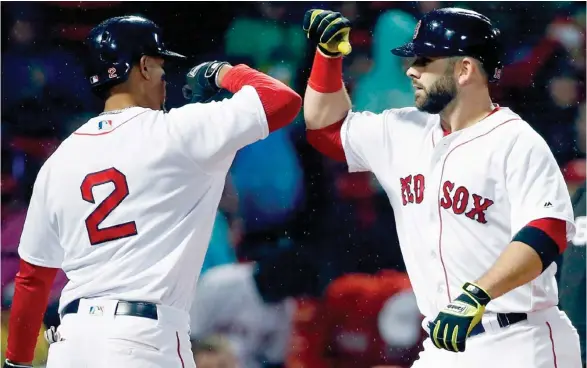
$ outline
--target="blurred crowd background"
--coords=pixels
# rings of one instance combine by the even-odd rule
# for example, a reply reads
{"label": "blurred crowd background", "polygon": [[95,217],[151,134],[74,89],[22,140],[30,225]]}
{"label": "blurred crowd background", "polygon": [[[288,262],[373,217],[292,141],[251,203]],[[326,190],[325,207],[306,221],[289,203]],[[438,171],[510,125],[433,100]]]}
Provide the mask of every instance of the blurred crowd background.
{"label": "blurred crowd background", "polygon": [[[230,2],[2,2],[1,107],[2,354],[5,348],[7,323],[18,260],[17,247],[37,170],[63,139],[102,108],[100,101],[92,95],[83,71],[83,40],[92,27],[111,16],[132,14],[146,16],[162,26],[168,47],[191,58],[187,63],[166,67],[168,86],[167,109],[185,105],[181,90],[187,70],[200,62],[214,59],[247,64],[279,79],[303,95],[314,52],[301,29],[302,14],[311,7],[339,10],[354,23],[351,34],[352,54],[345,58],[344,78],[356,110],[380,111],[413,105],[413,93],[401,59],[391,56],[390,49],[411,40],[418,17],[436,7],[455,6],[476,10],[490,17],[505,35],[505,67],[501,82],[490,87],[495,102],[517,112],[543,136],[553,151],[577,205],[576,216],[582,227],[559,266],[561,303],[581,333],[585,346],[585,245],[587,222],[585,218],[585,12],[586,2]],[[393,212],[384,192],[370,174],[347,174],[346,167],[321,156],[306,143],[302,114],[294,124],[239,152],[229,173],[192,314],[193,349],[199,368],[270,367],[315,368],[392,366],[408,367],[417,356],[423,336],[420,319],[399,250]],[[58,275],[44,321],[46,326],[58,326],[57,301],[67,277]],[[36,363],[42,365],[46,356],[47,344],[40,338]]]}

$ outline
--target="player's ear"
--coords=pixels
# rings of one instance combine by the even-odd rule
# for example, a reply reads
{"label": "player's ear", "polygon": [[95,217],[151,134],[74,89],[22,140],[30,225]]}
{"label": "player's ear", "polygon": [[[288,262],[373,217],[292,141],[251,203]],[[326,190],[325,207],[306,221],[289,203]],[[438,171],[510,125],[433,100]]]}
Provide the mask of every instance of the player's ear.
{"label": "player's ear", "polygon": [[455,70],[457,77],[458,84],[462,86],[467,84],[471,81],[474,72],[477,67],[473,59],[468,57],[464,57],[455,63]]}
{"label": "player's ear", "polygon": [[144,55],[140,58],[139,65],[139,71],[141,75],[144,79],[149,80],[151,79],[150,70],[151,61],[149,56]]}

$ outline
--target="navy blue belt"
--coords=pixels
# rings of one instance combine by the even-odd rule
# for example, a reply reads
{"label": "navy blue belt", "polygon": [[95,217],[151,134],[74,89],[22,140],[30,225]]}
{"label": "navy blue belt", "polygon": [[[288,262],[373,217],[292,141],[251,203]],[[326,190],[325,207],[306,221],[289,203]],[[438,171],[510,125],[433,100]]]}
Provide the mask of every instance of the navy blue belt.
{"label": "navy blue belt", "polygon": [[[158,320],[157,305],[153,303],[143,302],[139,302],[119,301],[116,306],[115,315],[122,315],[140,317]],[[67,314],[74,314],[78,312],[80,300],[78,299],[70,303],[64,308],[62,312],[62,316],[65,316]]]}
{"label": "navy blue belt", "polygon": [[[528,318],[526,313],[497,313],[497,322],[501,328],[509,326],[519,322],[525,321]],[[482,323],[480,322],[473,328],[469,336],[473,336],[481,334],[485,332],[485,329]]]}

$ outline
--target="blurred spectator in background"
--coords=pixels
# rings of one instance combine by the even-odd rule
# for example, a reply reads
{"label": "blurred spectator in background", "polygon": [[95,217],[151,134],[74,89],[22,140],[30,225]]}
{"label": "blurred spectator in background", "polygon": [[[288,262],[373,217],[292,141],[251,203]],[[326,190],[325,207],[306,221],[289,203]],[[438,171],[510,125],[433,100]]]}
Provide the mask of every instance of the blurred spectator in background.
{"label": "blurred spectator in background", "polygon": [[192,341],[192,351],[197,368],[242,368],[242,366],[238,365],[236,358],[228,342],[224,338],[216,336],[212,336],[200,341],[196,340]]}
{"label": "blurred spectator in background", "polygon": [[292,348],[288,355],[286,368],[319,368],[370,367],[384,364],[407,368],[415,361],[420,350],[424,335],[421,325],[422,317],[418,309],[407,275],[396,271],[383,271],[375,275],[361,274],[349,274],[336,279],[329,285],[322,298],[304,298],[298,300],[296,313],[294,317]]}
{"label": "blurred spectator in background", "polygon": [[575,143],[576,133],[575,123],[580,113],[580,104],[585,98],[585,30],[571,17],[557,17],[547,26],[543,36],[526,52],[524,57],[505,67],[499,84],[492,86],[492,93],[499,103],[513,106],[549,144],[558,162],[561,166],[580,155]]}
{"label": "blurred spectator in background", "polygon": [[304,295],[316,295],[317,272],[307,257],[291,250],[277,252],[256,262],[224,265],[210,269],[200,280],[190,315],[192,339],[200,340],[216,335],[226,338],[234,352],[241,368],[279,367],[284,361],[290,337],[292,315],[294,306],[292,298]]}
{"label": "blurred spectator in background", "polygon": [[216,266],[233,263],[237,260],[235,248],[239,245],[242,237],[243,228],[243,224],[239,214],[239,209],[238,196],[235,190],[230,173],[226,179],[224,189],[220,201],[210,241],[202,267],[200,275],[202,275],[209,269]]}
{"label": "blurred spectator in background", "polygon": [[48,133],[55,134],[55,130],[59,133],[60,123],[65,115],[80,110],[88,101],[92,101],[92,97],[84,79],[83,69],[73,54],[65,49],[51,44],[49,38],[50,34],[46,25],[47,21],[43,17],[42,9],[32,3],[17,3],[6,9],[10,12],[10,22],[11,26],[7,40],[6,48],[2,56],[2,95],[3,113],[23,103],[36,104],[39,110],[31,113],[36,114],[24,124],[21,123],[14,127],[22,131],[35,128],[40,129],[40,125],[44,126]]}
{"label": "blurred spectator in background", "polygon": [[284,128],[257,144],[246,147],[239,151],[234,161],[230,172],[239,198],[240,212],[246,233],[239,247],[240,254],[248,258],[253,257],[259,248],[269,243],[273,243],[285,237],[288,228],[304,198],[305,194],[303,183],[303,171],[295,148],[291,139],[291,128]]}
{"label": "blurred spectator in background", "polygon": [[408,107],[413,105],[414,101],[413,90],[410,79],[405,76],[406,67],[404,65],[404,59],[395,57],[391,54],[390,50],[411,40],[417,22],[414,17],[402,11],[392,10],[382,14],[377,21],[373,35],[372,46],[373,68],[360,78],[352,93],[352,102],[356,111],[371,111],[375,113],[380,113],[387,109]]}
{"label": "blurred spectator in background", "polygon": [[307,45],[302,29],[297,22],[288,23],[290,19],[299,19],[291,14],[292,3],[284,2],[257,2],[257,15],[236,17],[230,25],[225,35],[225,52],[229,57],[240,56],[246,56],[253,60],[254,67],[264,72],[269,72],[269,68],[279,61],[289,67],[289,72],[293,74],[286,79],[291,80],[295,79],[297,71],[304,59]]}

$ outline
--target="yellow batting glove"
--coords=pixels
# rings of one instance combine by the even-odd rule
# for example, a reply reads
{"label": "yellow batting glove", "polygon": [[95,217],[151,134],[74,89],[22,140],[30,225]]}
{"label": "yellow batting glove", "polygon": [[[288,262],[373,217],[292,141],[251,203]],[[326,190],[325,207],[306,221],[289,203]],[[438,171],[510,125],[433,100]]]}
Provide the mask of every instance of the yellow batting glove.
{"label": "yellow batting glove", "polygon": [[307,37],[316,43],[321,51],[327,55],[332,56],[348,55],[352,50],[349,40],[351,26],[350,21],[339,13],[327,10],[311,9],[305,13],[303,24],[303,30],[307,33]]}
{"label": "yellow batting glove", "polygon": [[441,311],[433,322],[429,324],[432,342],[437,348],[455,352],[461,352],[465,350],[466,340],[473,329],[480,322],[485,310],[486,305],[490,302],[491,298],[488,293],[475,284],[469,283],[465,283],[462,288],[464,292]]}

